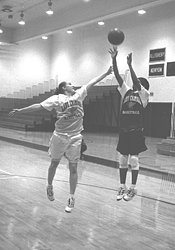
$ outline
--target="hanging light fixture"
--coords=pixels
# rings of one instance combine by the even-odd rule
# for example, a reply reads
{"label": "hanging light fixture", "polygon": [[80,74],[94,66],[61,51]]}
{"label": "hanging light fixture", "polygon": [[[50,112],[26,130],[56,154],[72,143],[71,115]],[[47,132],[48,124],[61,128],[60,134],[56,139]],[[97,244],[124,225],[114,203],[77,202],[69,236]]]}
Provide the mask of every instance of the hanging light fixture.
{"label": "hanging light fixture", "polygon": [[72,29],[68,29],[67,32],[68,34],[72,34],[73,33]]}
{"label": "hanging light fixture", "polygon": [[106,24],[102,21],[99,21],[98,24],[100,26],[102,26]]}
{"label": "hanging light fixture", "polygon": [[1,20],[0,22],[0,33],[3,33],[3,31],[1,27]]}
{"label": "hanging light fixture", "polygon": [[22,10],[20,14],[20,19],[18,23],[21,25],[25,25],[24,16],[24,14]]}
{"label": "hanging light fixture", "polygon": [[139,10],[138,9],[138,14],[142,15],[146,13],[147,12],[143,9]]}
{"label": "hanging light fixture", "polygon": [[42,37],[43,40],[47,40],[48,38],[48,36],[42,36]]}
{"label": "hanging light fixture", "polygon": [[49,7],[46,12],[48,15],[52,15],[53,13],[52,6],[51,8],[52,4],[52,2],[53,1],[49,0],[48,5]]}

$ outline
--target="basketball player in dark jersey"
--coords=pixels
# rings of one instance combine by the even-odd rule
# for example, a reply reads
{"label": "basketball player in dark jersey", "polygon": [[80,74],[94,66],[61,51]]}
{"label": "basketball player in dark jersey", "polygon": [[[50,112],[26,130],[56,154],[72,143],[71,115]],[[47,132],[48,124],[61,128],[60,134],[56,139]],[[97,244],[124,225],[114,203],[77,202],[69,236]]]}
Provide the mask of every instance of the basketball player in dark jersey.
{"label": "basketball player in dark jersey", "polygon": [[[147,105],[149,98],[149,84],[146,79],[141,77],[138,79],[132,67],[132,52],[127,57],[127,63],[129,67],[130,72],[133,84],[132,90],[125,82],[122,78],[119,73],[117,64],[116,59],[118,52],[116,46],[114,48],[109,50],[112,60],[113,64],[113,68],[115,76],[119,84],[119,88],[118,89],[122,97],[122,103],[120,119],[119,138],[117,149],[120,153],[119,167],[120,181],[120,185],[117,196],[118,201],[122,199],[126,201],[130,201],[137,193],[136,186],[139,170],[139,162],[138,157],[139,153],[147,150],[145,143],[145,138],[143,135],[143,110]],[[125,184],[127,175],[128,167],[128,160],[131,167],[132,182],[130,187],[128,190]]]}

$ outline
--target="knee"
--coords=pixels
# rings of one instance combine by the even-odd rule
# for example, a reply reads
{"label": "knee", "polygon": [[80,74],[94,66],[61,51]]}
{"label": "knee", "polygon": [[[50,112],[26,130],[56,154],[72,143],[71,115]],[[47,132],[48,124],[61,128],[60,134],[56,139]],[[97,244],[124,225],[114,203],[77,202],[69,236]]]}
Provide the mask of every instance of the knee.
{"label": "knee", "polygon": [[127,167],[128,161],[128,156],[124,155],[121,155],[119,160],[120,168],[127,168],[128,166]]}
{"label": "knee", "polygon": [[71,174],[76,174],[77,172],[77,163],[69,163],[69,169]]}
{"label": "knee", "polygon": [[131,156],[130,159],[130,164],[132,169],[135,170],[139,170],[139,163],[138,156]]}
{"label": "knee", "polygon": [[56,169],[59,163],[59,161],[52,160],[50,165],[50,169]]}

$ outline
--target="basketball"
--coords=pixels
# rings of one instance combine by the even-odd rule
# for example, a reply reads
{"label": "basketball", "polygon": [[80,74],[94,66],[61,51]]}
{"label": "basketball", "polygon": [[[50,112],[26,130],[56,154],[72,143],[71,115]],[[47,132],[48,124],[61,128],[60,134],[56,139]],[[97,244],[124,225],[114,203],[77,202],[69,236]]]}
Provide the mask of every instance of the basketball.
{"label": "basketball", "polygon": [[110,31],[108,34],[108,41],[113,45],[118,45],[122,44],[125,38],[123,31],[122,31],[119,29],[116,28],[111,30]]}

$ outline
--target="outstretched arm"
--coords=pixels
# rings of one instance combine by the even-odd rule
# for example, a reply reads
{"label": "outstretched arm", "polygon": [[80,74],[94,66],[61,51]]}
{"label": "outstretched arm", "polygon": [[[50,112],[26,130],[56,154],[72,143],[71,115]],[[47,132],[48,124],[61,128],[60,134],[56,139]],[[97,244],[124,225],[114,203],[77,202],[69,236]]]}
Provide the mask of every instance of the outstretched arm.
{"label": "outstretched arm", "polygon": [[133,69],[132,64],[132,53],[130,53],[129,55],[128,53],[127,60],[127,64],[128,64],[131,75],[132,80],[133,84],[138,91],[142,90],[141,89],[140,81],[138,79]]}
{"label": "outstretched arm", "polygon": [[34,105],[30,105],[30,106],[19,109],[13,109],[9,114],[10,118],[11,117],[18,113],[18,114],[30,112],[37,111],[43,109],[42,105],[40,104],[32,104]]}
{"label": "outstretched arm", "polygon": [[122,86],[123,82],[123,80],[119,73],[116,59],[118,52],[116,47],[113,47],[113,49],[110,49],[109,52],[111,55],[113,66],[114,74],[118,82],[120,87]]}
{"label": "outstretched arm", "polygon": [[87,91],[93,86],[105,78],[106,76],[111,74],[113,70],[112,66],[110,66],[108,70],[104,73],[97,77],[93,79],[86,85],[87,87]]}

